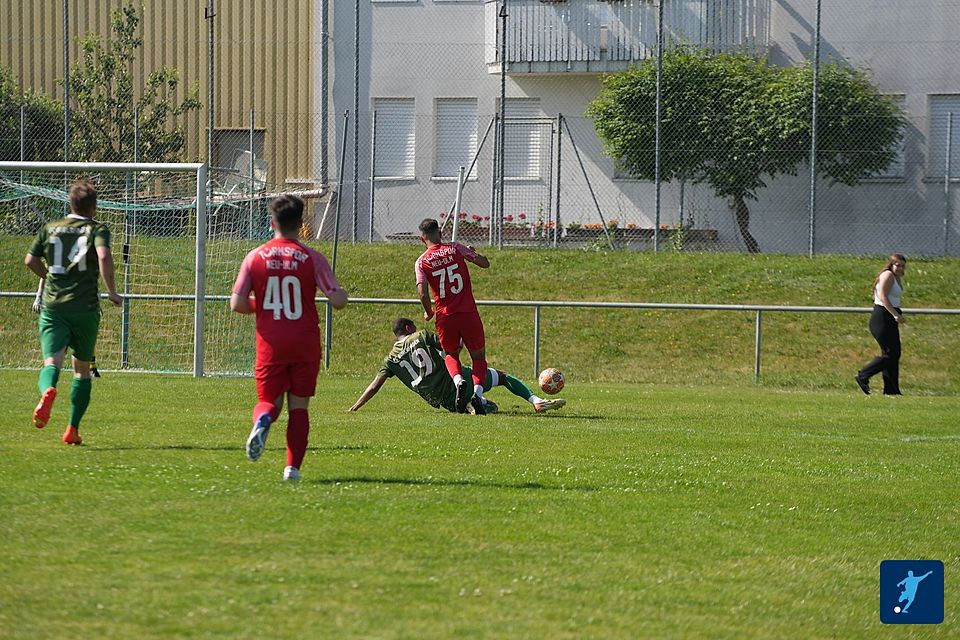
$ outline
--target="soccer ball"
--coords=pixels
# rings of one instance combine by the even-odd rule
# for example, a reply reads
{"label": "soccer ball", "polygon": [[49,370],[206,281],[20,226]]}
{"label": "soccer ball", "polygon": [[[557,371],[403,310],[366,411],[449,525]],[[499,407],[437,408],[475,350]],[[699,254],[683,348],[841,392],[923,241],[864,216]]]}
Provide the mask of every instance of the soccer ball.
{"label": "soccer ball", "polygon": [[548,368],[539,373],[538,381],[540,388],[546,393],[551,395],[559,393],[564,388],[564,376],[557,368]]}

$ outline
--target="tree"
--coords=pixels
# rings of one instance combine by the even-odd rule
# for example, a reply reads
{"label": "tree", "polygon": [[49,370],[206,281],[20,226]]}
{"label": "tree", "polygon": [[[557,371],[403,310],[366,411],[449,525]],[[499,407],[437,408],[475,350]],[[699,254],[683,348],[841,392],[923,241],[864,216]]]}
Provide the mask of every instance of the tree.
{"label": "tree", "polygon": [[54,161],[62,158],[63,140],[63,107],[61,103],[33,91],[22,92],[13,72],[0,66],[0,159],[10,161],[21,160],[21,107],[24,115],[24,161]]}
{"label": "tree", "polygon": [[174,68],[162,68],[151,73],[139,91],[135,90],[132,71],[137,51],[144,43],[137,31],[142,17],[134,5],[128,4],[111,12],[111,39],[106,46],[97,35],[90,34],[80,41],[81,60],[71,68],[69,76],[71,93],[71,161],[129,162],[134,159],[135,129],[138,128],[139,146],[138,160],[142,162],[172,162],[180,160],[186,140],[180,117],[189,112],[201,109],[199,86],[195,84],[182,102],[175,103],[180,73]]}
{"label": "tree", "polygon": [[[811,125],[812,66],[778,67],[743,53],[712,54],[682,46],[663,53],[661,92],[661,180],[689,180],[710,185],[717,196],[728,199],[747,249],[757,253],[760,247],[749,231],[750,213],[746,200],[755,199],[757,191],[779,174],[795,175],[799,167],[809,160]],[[818,173],[832,183],[851,185],[883,171],[895,159],[906,117],[891,98],[879,95],[864,72],[832,63],[821,65],[818,110]],[[626,71],[605,77],[601,91],[587,109],[605,149],[630,175],[647,180],[655,179],[655,136],[656,60],[650,59]]]}

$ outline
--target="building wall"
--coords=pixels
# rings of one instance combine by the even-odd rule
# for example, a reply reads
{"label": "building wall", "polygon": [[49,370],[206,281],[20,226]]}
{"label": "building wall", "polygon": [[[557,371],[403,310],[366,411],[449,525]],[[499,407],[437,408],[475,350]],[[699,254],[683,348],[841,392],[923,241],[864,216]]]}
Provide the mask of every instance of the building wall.
{"label": "building wall", "polygon": [[[960,253],[960,213],[956,195],[948,202],[942,182],[928,176],[928,118],[930,94],[960,93],[960,70],[957,66],[960,42],[951,28],[960,12],[959,0],[923,0],[906,5],[895,0],[872,0],[866,4],[824,3],[822,49],[823,59],[835,59],[870,68],[882,92],[900,95],[910,119],[904,146],[904,175],[868,181],[857,187],[834,186],[817,180],[817,251],[884,253],[896,249],[914,253],[937,254],[943,245],[943,218],[950,218],[952,253]],[[416,104],[416,174],[413,179],[374,182],[375,238],[414,228],[420,218],[450,209],[456,188],[449,180],[432,179],[434,99],[441,97],[477,97],[480,134],[498,107],[500,77],[486,68],[489,44],[485,47],[484,2],[425,0],[414,2],[360,1],[359,114],[357,216],[362,238],[370,207],[370,111],[376,97],[412,97]],[[604,155],[584,110],[601,86],[598,74],[510,74],[506,82],[507,98],[538,97],[544,116],[565,115],[580,153],[578,162],[568,139],[563,146],[562,212],[564,221],[596,222],[599,218],[587,185],[588,178],[605,217],[644,227],[655,225],[655,188],[653,184],[615,178],[612,160]],[[808,248],[809,175],[807,167],[798,167],[799,175],[774,179],[751,202],[751,228],[764,251],[805,252]],[[718,229],[723,248],[743,248],[728,202],[716,198],[706,185],[663,184],[660,222],[673,225],[681,215],[698,225]],[[811,57],[816,0],[777,0],[763,4],[771,60],[781,64],[796,64]],[[354,109],[354,3],[337,3],[334,10],[334,112]],[[488,151],[482,151],[476,179],[464,187],[465,210],[490,213],[492,167]],[[352,130],[348,142],[346,198],[352,193]],[[508,197],[519,186],[507,185]]]}
{"label": "building wall", "polygon": [[[255,129],[264,129],[264,158],[270,163],[269,181],[282,183],[289,178],[311,177],[309,131],[313,124],[313,92],[310,80],[313,42],[312,0],[285,0],[246,2],[220,0],[216,2],[215,45],[215,128],[248,130],[251,109],[255,109]],[[181,75],[176,100],[182,100],[190,88],[198,87],[203,108],[186,119],[188,145],[185,159],[206,160],[208,111],[208,23],[204,17],[206,1],[152,0],[142,3],[141,33],[144,41],[136,62],[135,75],[145,79],[150,72],[163,66],[176,67]],[[64,50],[63,0],[0,0],[0,64],[9,68],[20,78],[23,86],[63,100]],[[78,39],[92,32],[105,38],[110,32],[110,12],[125,4],[120,0],[89,0],[70,2],[68,25],[71,64],[79,57]]]}

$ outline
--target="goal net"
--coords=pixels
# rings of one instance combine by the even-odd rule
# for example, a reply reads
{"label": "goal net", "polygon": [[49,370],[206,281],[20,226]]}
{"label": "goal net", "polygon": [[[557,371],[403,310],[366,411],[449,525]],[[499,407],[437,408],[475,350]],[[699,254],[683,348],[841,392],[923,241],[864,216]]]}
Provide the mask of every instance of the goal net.
{"label": "goal net", "polygon": [[[226,172],[210,172],[203,164],[65,163],[30,163],[0,162],[0,248],[19,264],[41,226],[68,214],[69,186],[78,179],[91,179],[99,191],[96,218],[110,228],[117,290],[125,300],[118,310],[105,301],[96,353],[98,368],[205,374],[250,373],[254,356],[253,322],[229,311],[229,294],[244,254],[273,235],[269,225],[268,203],[277,192],[262,180],[246,180]],[[33,368],[41,361],[32,304],[38,282],[26,268],[11,268],[11,278],[4,277],[0,292],[0,310],[5,320],[0,331],[0,368]]]}

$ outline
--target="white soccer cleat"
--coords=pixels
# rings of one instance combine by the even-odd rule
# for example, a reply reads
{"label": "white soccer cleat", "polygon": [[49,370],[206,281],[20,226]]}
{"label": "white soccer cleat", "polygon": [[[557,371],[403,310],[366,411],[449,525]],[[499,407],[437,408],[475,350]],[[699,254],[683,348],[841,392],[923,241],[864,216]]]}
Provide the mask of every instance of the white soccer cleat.
{"label": "white soccer cleat", "polygon": [[566,404],[565,400],[557,398],[558,399],[547,399],[534,404],[535,413],[543,413],[551,410],[555,410],[561,408]]}
{"label": "white soccer cleat", "polygon": [[249,460],[256,461],[260,458],[265,448],[265,445],[271,424],[271,418],[269,413],[264,413],[258,418],[254,424],[246,444],[246,454]]}
{"label": "white soccer cleat", "polygon": [[283,475],[283,480],[291,482],[299,482],[301,478],[299,470],[296,468],[291,466],[287,466],[284,470]]}

